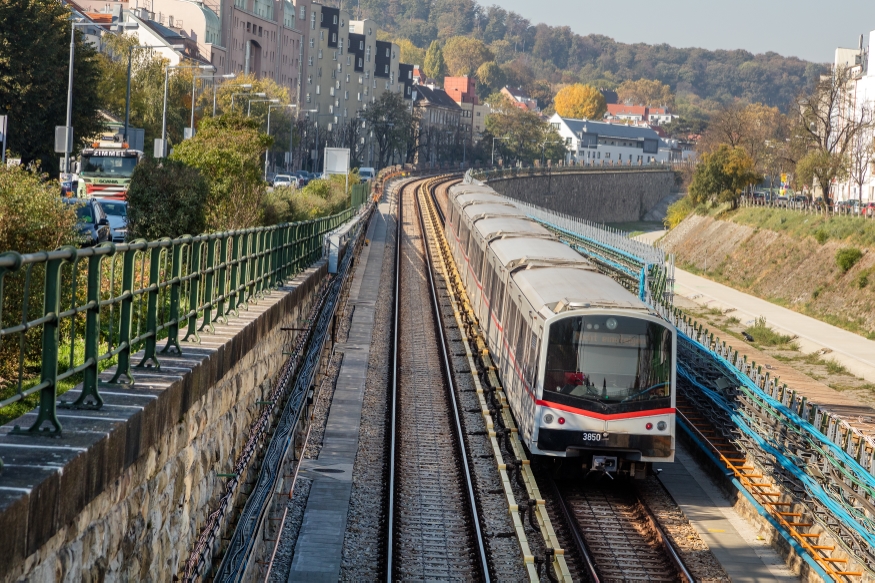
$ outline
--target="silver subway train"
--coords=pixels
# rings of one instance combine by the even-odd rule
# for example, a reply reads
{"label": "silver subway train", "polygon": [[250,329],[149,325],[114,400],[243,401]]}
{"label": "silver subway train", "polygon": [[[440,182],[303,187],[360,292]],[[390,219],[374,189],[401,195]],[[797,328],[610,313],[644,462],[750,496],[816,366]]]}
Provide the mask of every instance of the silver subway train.
{"label": "silver subway train", "polygon": [[643,478],[651,461],[673,461],[675,446],[676,329],[610,277],[599,273],[595,266],[541,225],[527,217],[515,203],[483,185],[461,184],[450,187],[445,229],[456,263],[481,327],[499,367],[502,381],[523,442],[533,455],[579,457],[582,465],[590,470],[625,473]]}

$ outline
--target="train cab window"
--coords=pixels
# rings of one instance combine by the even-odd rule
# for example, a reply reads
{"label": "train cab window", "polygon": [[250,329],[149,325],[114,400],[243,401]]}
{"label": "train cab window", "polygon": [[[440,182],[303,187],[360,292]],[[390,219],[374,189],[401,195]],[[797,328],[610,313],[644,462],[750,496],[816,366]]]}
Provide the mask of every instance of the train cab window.
{"label": "train cab window", "polygon": [[615,413],[670,407],[672,364],[672,335],[670,330],[659,324],[639,318],[603,315],[570,317],[555,322],[550,326],[546,365],[544,373],[544,400],[593,411]]}

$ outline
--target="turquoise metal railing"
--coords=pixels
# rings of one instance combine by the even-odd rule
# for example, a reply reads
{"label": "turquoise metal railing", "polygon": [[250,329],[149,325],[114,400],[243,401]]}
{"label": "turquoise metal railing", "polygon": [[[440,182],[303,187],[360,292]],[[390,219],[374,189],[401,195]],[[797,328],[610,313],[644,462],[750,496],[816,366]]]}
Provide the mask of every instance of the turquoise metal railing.
{"label": "turquoise metal railing", "polygon": [[[180,341],[199,342],[199,331],[212,331],[215,322],[224,322],[322,257],[323,235],[350,219],[367,196],[367,187],[353,190],[354,206],[333,216],[297,223],[152,241],[139,240],[124,244],[105,243],[92,248],[64,247],[54,251],[22,255],[11,251],[0,256],[0,411],[36,394],[39,398],[36,421],[28,429],[14,428],[16,433],[59,435],[62,429],[56,413],[60,391],[82,381],[82,392],[76,401],[62,405],[74,408],[100,408],[103,402],[99,389],[103,384],[133,384],[137,366],[159,366],[159,353],[182,353]],[[117,370],[109,383],[98,381],[98,373],[115,362]],[[143,359],[134,366],[131,359],[142,348]]]}

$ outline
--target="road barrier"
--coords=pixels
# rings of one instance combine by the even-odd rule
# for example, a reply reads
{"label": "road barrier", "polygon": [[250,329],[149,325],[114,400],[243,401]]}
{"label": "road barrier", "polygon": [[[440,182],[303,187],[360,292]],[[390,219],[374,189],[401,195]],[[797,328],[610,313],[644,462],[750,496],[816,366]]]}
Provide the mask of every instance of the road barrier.
{"label": "road barrier", "polygon": [[[198,331],[213,330],[214,322],[225,322],[323,256],[323,235],[350,219],[368,196],[368,185],[353,188],[351,208],[331,216],[302,222],[153,241],[138,240],[124,244],[104,243],[92,248],[63,247],[55,251],[22,255],[15,252],[0,253],[0,402],[0,413],[31,395],[40,395],[36,421],[27,430],[16,426],[12,433],[59,436],[63,430],[56,413],[57,406],[98,410],[103,404],[99,388],[108,385],[134,385],[136,369],[150,364],[158,369],[160,353],[182,353],[181,341],[199,342]],[[82,381],[81,395],[74,402],[58,403],[59,393]],[[116,362],[117,369],[109,383],[99,380],[98,373]],[[134,366],[131,358],[142,348],[143,360]]]}

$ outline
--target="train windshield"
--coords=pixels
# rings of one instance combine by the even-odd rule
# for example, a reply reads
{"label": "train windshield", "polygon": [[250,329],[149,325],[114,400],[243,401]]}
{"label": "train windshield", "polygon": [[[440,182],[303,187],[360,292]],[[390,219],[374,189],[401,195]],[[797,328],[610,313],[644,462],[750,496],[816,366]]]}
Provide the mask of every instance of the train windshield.
{"label": "train windshield", "polygon": [[658,323],[636,318],[616,316],[586,316],[559,320],[550,326],[544,380],[543,400],[602,413],[618,413],[670,407],[672,363],[672,332]]}

